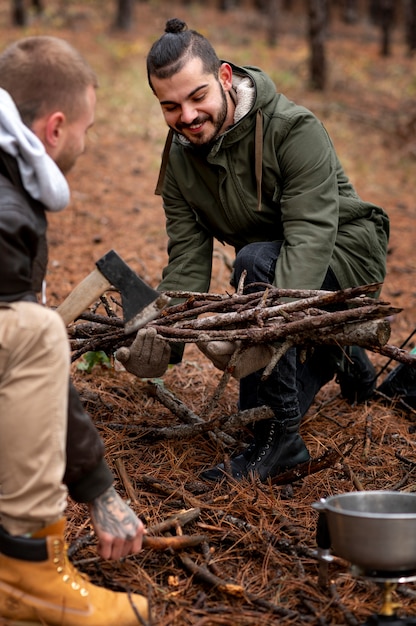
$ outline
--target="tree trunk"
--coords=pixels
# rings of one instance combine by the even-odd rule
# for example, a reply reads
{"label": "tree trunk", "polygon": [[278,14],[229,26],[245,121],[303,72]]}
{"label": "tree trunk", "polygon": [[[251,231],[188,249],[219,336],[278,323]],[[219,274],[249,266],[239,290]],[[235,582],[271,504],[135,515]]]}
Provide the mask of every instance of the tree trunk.
{"label": "tree trunk", "polygon": [[25,26],[27,22],[27,16],[25,8],[25,4],[24,0],[13,0],[12,5],[12,24],[15,26]]}
{"label": "tree trunk", "polygon": [[352,24],[358,22],[358,4],[357,0],[344,0],[342,14],[342,18],[345,23]]}
{"label": "tree trunk", "polygon": [[277,36],[279,16],[280,12],[279,7],[279,0],[267,0],[266,14],[267,18],[267,39],[268,45],[272,47],[277,44]]}
{"label": "tree trunk", "polygon": [[116,18],[114,24],[115,29],[120,30],[127,31],[131,30],[133,23],[134,0],[117,0],[117,7]]}
{"label": "tree trunk", "polygon": [[41,0],[32,0],[32,4],[37,14],[42,14],[43,12],[44,7],[43,6],[43,1]]}
{"label": "tree trunk", "polygon": [[312,89],[324,90],[326,83],[326,69],[325,42],[326,32],[328,21],[328,0],[308,0],[309,35],[310,45],[310,81]]}
{"label": "tree trunk", "polygon": [[[25,0],[12,0],[11,6],[12,10],[12,25],[22,27],[26,25],[28,20],[27,10],[25,6]],[[43,12],[43,0],[32,0],[32,5],[36,13],[40,16]]]}
{"label": "tree trunk", "polygon": [[407,46],[408,54],[411,57],[416,49],[416,0],[404,0],[404,12],[405,34],[405,38]]}
{"label": "tree trunk", "polygon": [[381,32],[381,56],[389,56],[391,53],[391,32],[393,27],[395,14],[395,0],[380,0],[380,9],[379,13]]}

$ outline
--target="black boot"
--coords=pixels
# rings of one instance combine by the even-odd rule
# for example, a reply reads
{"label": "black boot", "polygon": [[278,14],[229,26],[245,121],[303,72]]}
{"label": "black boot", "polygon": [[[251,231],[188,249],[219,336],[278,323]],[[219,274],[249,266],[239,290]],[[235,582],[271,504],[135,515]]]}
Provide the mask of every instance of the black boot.
{"label": "black boot", "polygon": [[388,397],[398,401],[402,401],[407,405],[416,410],[416,369],[410,365],[401,363],[390,372],[381,384],[377,387],[377,391]]}
{"label": "black boot", "polygon": [[[243,452],[230,459],[230,466],[232,474],[232,478],[239,481],[240,480],[247,475],[247,464],[252,456],[254,451],[257,447],[256,443],[253,441]],[[218,482],[224,479],[228,475],[223,462],[214,467],[204,471],[201,474],[201,478],[205,480]]]}
{"label": "black boot", "polygon": [[281,420],[274,418],[261,422],[262,435],[259,439],[257,446],[247,464],[246,470],[247,475],[254,474],[262,482],[266,482],[268,478],[272,478],[278,474],[299,464],[306,462],[310,459],[309,453],[299,433],[300,417]]}
{"label": "black boot", "polygon": [[374,393],[376,382],[376,372],[374,367],[367,355],[364,349],[358,346],[351,346],[344,362],[344,367],[343,371],[338,372],[337,379],[341,390],[341,394],[350,404],[361,403],[371,398]]}

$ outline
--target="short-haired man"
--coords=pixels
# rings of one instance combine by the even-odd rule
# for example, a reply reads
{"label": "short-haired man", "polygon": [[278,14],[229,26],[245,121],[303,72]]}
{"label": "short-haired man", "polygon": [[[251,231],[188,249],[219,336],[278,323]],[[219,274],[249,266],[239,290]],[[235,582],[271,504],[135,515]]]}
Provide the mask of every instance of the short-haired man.
{"label": "short-haired man", "polygon": [[65,175],[83,152],[86,134],[94,120],[97,80],[94,72],[79,53],[63,39],[40,36],[22,39],[6,48],[0,56],[0,342],[0,614],[8,624],[47,624],[51,626],[132,626],[148,616],[147,600],[141,596],[115,592],[93,585],[68,562],[64,534],[67,492],[77,501],[88,503],[92,520],[98,539],[98,549],[103,558],[118,558],[140,551],[145,530],[142,523],[113,488],[113,476],[104,459],[104,446],[74,387],[70,382],[70,353],[65,326],[58,313],[36,302],[47,266],[46,211],[61,211],[70,199]]}

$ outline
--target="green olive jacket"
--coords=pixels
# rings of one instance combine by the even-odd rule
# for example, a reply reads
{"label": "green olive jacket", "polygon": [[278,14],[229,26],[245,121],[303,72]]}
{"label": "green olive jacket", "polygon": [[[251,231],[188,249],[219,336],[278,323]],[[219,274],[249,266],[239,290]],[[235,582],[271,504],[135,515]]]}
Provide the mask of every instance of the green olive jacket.
{"label": "green olive jacket", "polygon": [[360,198],[344,172],[331,141],[324,127],[314,114],[278,93],[272,80],[259,68],[230,66],[236,76],[249,76],[255,85],[255,99],[250,111],[214,141],[205,153],[174,132],[171,145],[166,148],[158,187],[162,194],[167,226],[169,262],[164,270],[160,289],[207,292],[211,283],[213,239],[233,245],[236,252],[250,242],[282,240],[284,244],[276,265],[274,285],[281,288],[320,289],[329,265],[334,272],[342,288],[384,281],[390,221],[383,209]]}

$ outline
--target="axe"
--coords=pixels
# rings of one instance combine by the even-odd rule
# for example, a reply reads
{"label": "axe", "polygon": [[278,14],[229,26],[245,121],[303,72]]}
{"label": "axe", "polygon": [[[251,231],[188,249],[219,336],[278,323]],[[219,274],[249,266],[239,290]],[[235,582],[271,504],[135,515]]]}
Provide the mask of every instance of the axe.
{"label": "axe", "polygon": [[56,309],[67,325],[73,321],[112,286],[121,293],[125,333],[129,334],[137,330],[153,319],[157,318],[161,311],[168,303],[170,298],[159,292],[154,290],[143,281],[124,261],[114,250],[110,250],[96,262],[96,267],[87,277],[82,280],[62,303]]}

